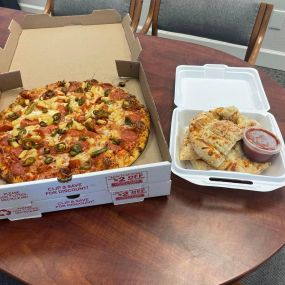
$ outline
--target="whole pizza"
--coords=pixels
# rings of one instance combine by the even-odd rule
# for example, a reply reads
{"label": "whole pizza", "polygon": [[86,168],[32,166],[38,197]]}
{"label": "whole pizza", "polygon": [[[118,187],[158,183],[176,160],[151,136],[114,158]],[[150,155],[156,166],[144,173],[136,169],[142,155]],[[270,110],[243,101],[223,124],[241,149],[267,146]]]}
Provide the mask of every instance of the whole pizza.
{"label": "whole pizza", "polygon": [[37,180],[56,177],[63,180],[68,178],[72,175],[129,166],[137,159],[144,149],[148,139],[150,127],[150,119],[146,108],[132,95],[123,89],[107,83],[101,83],[93,79],[81,82],[75,81],[61,81],[39,88],[21,91],[14,103],[0,113],[0,177],[9,183]]}

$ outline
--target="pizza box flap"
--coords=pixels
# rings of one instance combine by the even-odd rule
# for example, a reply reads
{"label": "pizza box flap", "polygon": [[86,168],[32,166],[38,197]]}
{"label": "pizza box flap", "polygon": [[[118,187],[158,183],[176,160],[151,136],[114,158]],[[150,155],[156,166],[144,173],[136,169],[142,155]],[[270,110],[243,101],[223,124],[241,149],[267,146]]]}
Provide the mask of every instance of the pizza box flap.
{"label": "pizza box flap", "polygon": [[[97,10],[88,15],[62,16],[51,16],[46,14],[34,15],[26,15],[20,26],[14,19],[9,26],[10,34],[4,49],[0,49],[0,72],[7,72],[13,70],[13,62],[20,60],[15,58],[20,51],[24,60],[31,56],[38,56],[42,57],[53,54],[48,52],[48,48],[57,45],[66,51],[66,56],[86,51],[87,47],[94,50],[99,46],[98,50],[102,51],[102,46],[106,46],[105,52],[98,53],[102,62],[102,58],[114,60],[117,59],[137,61],[142,49],[139,40],[135,36],[131,29],[131,20],[128,14],[122,19],[116,10]],[[127,49],[123,50],[125,40],[127,44]],[[19,68],[24,76],[26,72]],[[18,66],[21,67],[21,61]]]}
{"label": "pizza box flap", "polygon": [[269,111],[270,107],[257,70],[253,68],[235,67],[229,67],[225,65],[215,64],[207,64],[203,66],[182,65],[177,67],[176,71],[175,94],[174,103],[178,108],[196,110],[207,110],[219,107],[224,107],[235,106],[241,111],[265,113]]}

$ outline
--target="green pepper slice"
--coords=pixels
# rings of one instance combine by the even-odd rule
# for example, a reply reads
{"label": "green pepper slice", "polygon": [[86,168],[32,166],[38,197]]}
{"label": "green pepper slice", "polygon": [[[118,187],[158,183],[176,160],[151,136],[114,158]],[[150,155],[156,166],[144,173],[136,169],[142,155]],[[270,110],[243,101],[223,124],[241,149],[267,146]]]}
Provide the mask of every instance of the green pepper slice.
{"label": "green pepper slice", "polygon": [[29,115],[31,112],[32,114],[32,112],[34,109],[36,105],[37,104],[33,103],[29,105],[25,111],[25,115]]}
{"label": "green pepper slice", "polygon": [[48,156],[44,158],[44,162],[45,164],[49,164],[53,162],[53,157],[49,156]]}
{"label": "green pepper slice", "polygon": [[77,102],[79,106],[81,106],[85,103],[85,99],[82,97],[83,98],[79,98]]}
{"label": "green pepper slice", "polygon": [[26,167],[32,165],[34,163],[36,159],[33,157],[28,157],[27,159],[22,162],[22,165]]}
{"label": "green pepper slice", "polygon": [[56,151],[59,152],[64,152],[66,149],[66,144],[64,143],[59,143],[54,147],[56,147]]}
{"label": "green pepper slice", "polygon": [[32,140],[28,138],[24,139],[22,141],[22,146],[24,150],[29,150],[35,147],[35,142]]}
{"label": "green pepper slice", "polygon": [[94,158],[101,154],[102,153],[106,152],[108,149],[107,147],[104,147],[91,153],[91,157]]}
{"label": "green pepper slice", "polygon": [[79,144],[76,144],[72,146],[71,149],[70,154],[71,156],[75,156],[83,151],[82,148],[83,147]]}
{"label": "green pepper slice", "polygon": [[110,114],[109,112],[102,110],[94,110],[93,113],[94,114],[96,118],[100,119],[101,118],[108,118]]}

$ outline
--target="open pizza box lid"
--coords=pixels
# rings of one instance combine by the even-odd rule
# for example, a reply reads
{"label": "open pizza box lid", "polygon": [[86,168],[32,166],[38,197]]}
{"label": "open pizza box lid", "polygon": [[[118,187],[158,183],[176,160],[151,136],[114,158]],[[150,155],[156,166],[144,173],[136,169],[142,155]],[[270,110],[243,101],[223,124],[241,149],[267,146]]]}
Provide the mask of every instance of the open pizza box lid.
{"label": "open pizza box lid", "polygon": [[[178,66],[176,70],[175,95],[174,103],[177,107],[173,112],[170,141],[170,151],[172,159],[172,172],[188,181],[200,185],[230,188],[265,192],[279,188],[285,185],[285,154],[283,138],[277,123],[273,115],[268,112],[270,107],[258,73],[254,68],[233,67],[229,67],[225,65],[209,65],[200,66]],[[271,166],[259,175],[255,175],[247,173],[215,170],[198,170],[194,169],[189,161],[180,161],[179,155],[185,132],[188,129],[189,123],[195,115],[202,111],[207,111],[219,107],[228,107],[230,106],[236,106],[240,112],[249,117],[258,121],[265,128],[272,131],[280,140],[282,147],[280,154],[276,155],[271,162]]]}

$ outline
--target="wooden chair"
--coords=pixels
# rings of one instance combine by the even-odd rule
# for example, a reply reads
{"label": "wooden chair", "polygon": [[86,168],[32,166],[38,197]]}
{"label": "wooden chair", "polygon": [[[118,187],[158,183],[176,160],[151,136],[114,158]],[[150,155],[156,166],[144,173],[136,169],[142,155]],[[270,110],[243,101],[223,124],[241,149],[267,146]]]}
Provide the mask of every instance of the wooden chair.
{"label": "wooden chair", "polygon": [[116,9],[123,17],[127,13],[129,13],[132,20],[132,24],[131,26],[133,31],[136,31],[140,20],[141,12],[142,8],[143,0],[130,0],[130,4],[126,4],[126,1],[112,0],[104,1],[106,0],[87,0],[83,1],[79,0],[47,0],[45,8],[44,13],[49,13],[56,16],[72,15],[83,14],[88,14],[97,9]]}
{"label": "wooden chair", "polygon": [[255,64],[270,18],[273,9],[273,5],[265,3],[260,3],[256,0],[209,0],[151,0],[148,16],[141,32],[146,34],[152,24],[152,35],[157,36],[158,29],[208,38],[225,42],[247,46],[245,60],[251,64]]}

